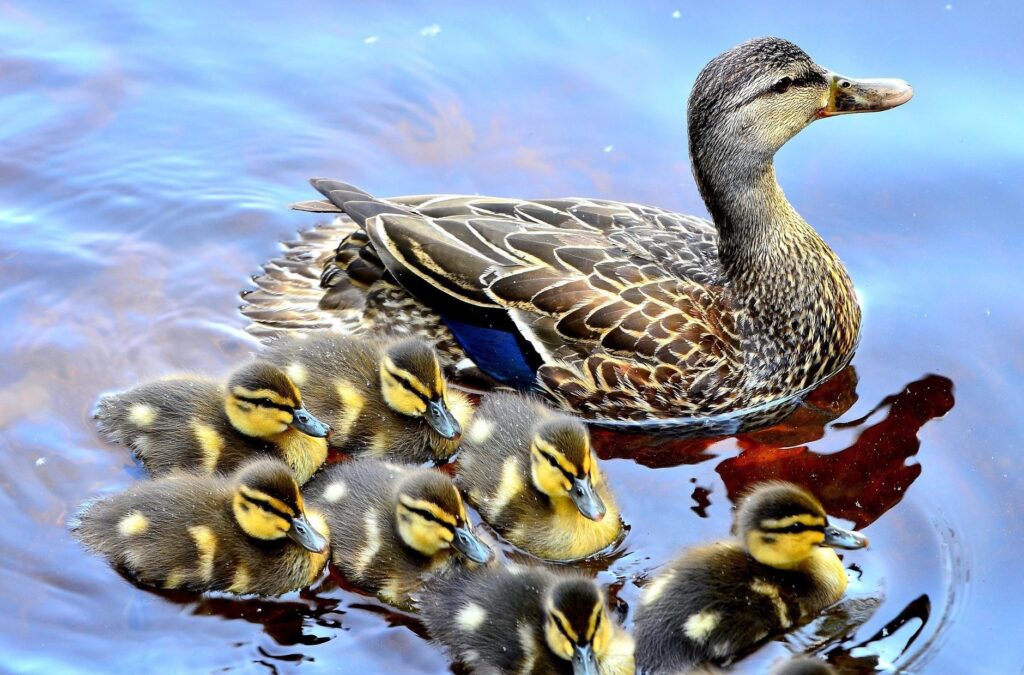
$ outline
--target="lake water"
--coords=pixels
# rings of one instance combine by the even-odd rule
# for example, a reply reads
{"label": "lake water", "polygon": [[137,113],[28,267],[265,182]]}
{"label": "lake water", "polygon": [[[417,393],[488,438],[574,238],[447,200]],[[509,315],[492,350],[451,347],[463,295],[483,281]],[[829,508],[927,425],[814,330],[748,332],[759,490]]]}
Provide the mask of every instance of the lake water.
{"label": "lake water", "polygon": [[854,574],[848,598],[822,620],[746,659],[737,670],[759,673],[790,650],[811,650],[856,669],[895,667],[935,673],[1010,673],[1024,670],[1020,568],[1024,545],[1024,381],[1023,225],[1024,135],[1021,131],[1024,6],[1018,2],[933,2],[816,6],[799,3],[517,3],[349,3],[76,3],[0,2],[0,457],[0,598],[0,670],[7,672],[446,672],[450,665],[414,621],[328,579],[314,590],[266,601],[155,594],[137,588],[81,549],[63,527],[79,501],[98,492],[122,489],[143,476],[125,450],[99,441],[89,413],[97,394],[176,370],[222,373],[256,348],[238,312],[238,293],[284,240],[317,217],[287,210],[287,203],[311,197],[308,176],[335,176],[380,194],[451,192],[531,197],[594,196],[704,213],[686,161],[684,102],[697,71],[715,54],[754,35],[776,34],[797,42],[821,64],[852,76],[900,76],[915,85],[915,99],[897,111],[818,122],[783,149],[777,160],[779,178],[793,203],[844,259],[864,301],[863,340],[852,367],[784,425],[748,436],[707,441],[599,437],[609,476],[631,530],[618,556],[594,571],[615,590],[628,619],[643,581],[686,545],[727,535],[732,496],[757,479],[774,475],[813,484],[837,519],[863,527],[873,545],[844,557]]}

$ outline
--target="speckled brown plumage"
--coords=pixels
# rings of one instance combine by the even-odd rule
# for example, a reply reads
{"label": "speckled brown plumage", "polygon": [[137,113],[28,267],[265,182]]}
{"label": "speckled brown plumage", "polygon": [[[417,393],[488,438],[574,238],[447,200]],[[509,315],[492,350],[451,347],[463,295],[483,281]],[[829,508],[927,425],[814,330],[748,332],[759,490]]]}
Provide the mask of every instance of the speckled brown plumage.
{"label": "speckled brown plumage", "polygon": [[[732,49],[710,62],[697,79],[688,112],[694,176],[715,222],[652,207],[594,199],[511,199],[433,195],[378,199],[346,183],[317,179],[313,184],[328,199],[297,204],[301,210],[342,214],[337,221],[292,245],[284,259],[269,263],[243,311],[262,327],[317,328],[327,323],[346,331],[381,326],[423,331],[455,362],[465,356],[435,310],[493,325],[503,322],[537,353],[535,388],[562,407],[601,422],[680,423],[706,433],[733,431],[778,419],[808,390],[841,370],[851,359],[858,340],[860,313],[851,281],[838,257],[790,205],[776,181],[771,159],[781,145],[820,115],[831,94],[828,74],[796,46],[776,38],[759,38]],[[319,292],[290,270],[288,260],[323,266]],[[330,233],[341,234],[341,245],[330,251]],[[293,298],[308,298],[305,306],[289,305]],[[322,296],[316,308],[307,301]]]}

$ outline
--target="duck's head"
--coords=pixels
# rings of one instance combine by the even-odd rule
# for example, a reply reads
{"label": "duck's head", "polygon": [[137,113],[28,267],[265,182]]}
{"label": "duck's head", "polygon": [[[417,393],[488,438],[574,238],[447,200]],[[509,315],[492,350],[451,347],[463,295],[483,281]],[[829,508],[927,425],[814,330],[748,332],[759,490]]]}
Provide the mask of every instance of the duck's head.
{"label": "duck's head", "polygon": [[435,470],[412,471],[398,484],[395,499],[395,515],[398,534],[406,545],[425,556],[432,556],[444,550],[453,549],[475,563],[486,564],[493,558],[494,552],[477,537],[467,516],[463,501],[453,482],[447,475]]}
{"label": "duck's head", "polygon": [[574,675],[596,675],[599,671],[598,665],[608,650],[614,633],[611,619],[607,611],[603,592],[593,581],[579,578],[559,580],[546,591],[544,599],[545,622],[544,631],[546,642],[551,651],[560,658],[571,662]]}
{"label": "duck's head", "polygon": [[584,517],[597,521],[602,520],[606,513],[606,506],[597,492],[595,484],[601,479],[597,463],[592,454],[589,434],[586,427],[580,420],[566,416],[559,416],[540,423],[534,428],[531,443],[531,477],[536,488],[553,499],[571,499]]}
{"label": "duck's head", "polygon": [[236,475],[232,506],[234,517],[244,532],[255,539],[270,541],[287,537],[307,550],[317,553],[325,553],[328,548],[326,525],[321,517],[313,517],[317,522],[317,528],[312,525],[306,511],[299,488],[288,466],[279,460],[268,458],[252,461],[240,468]]}
{"label": "duck's head", "polygon": [[[714,169],[716,165],[745,164],[754,168],[765,165],[782,145],[815,119],[846,113],[882,111],[901,105],[912,97],[913,90],[905,81],[893,79],[855,79],[837,74],[814,63],[808,55],[793,43],[774,37],[763,37],[748,41],[725,52],[709,62],[697,77],[688,103],[688,124],[691,154],[696,168]],[[705,176],[698,175],[698,181],[703,184]],[[742,167],[726,166],[734,171]]]}
{"label": "duck's head", "polygon": [[225,410],[232,425],[243,434],[259,438],[268,438],[281,433],[290,427],[313,437],[327,437],[330,427],[304,409],[299,391],[286,374],[275,366],[265,361],[254,361],[235,371],[228,381]]}
{"label": "duck's head", "polygon": [[425,341],[418,339],[408,339],[391,344],[386,350],[380,365],[382,394],[388,406],[398,413],[410,417],[423,418],[430,427],[444,439],[455,439],[462,434],[461,425],[449,409],[447,402],[447,385],[434,349]]}
{"label": "duck's head", "polygon": [[856,549],[868,546],[868,539],[861,534],[831,525],[820,502],[806,490],[791,483],[773,481],[759,484],[741,501],[735,516],[735,531],[749,554],[763,564],[782,569],[790,569],[798,566],[822,546],[846,549]]}

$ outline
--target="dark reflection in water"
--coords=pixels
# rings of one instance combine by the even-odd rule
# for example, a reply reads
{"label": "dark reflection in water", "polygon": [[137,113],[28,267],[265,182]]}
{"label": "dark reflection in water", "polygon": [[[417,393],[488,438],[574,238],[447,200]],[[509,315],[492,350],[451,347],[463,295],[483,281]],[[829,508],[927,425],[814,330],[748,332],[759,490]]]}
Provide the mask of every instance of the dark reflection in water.
{"label": "dark reflection in water", "polygon": [[1014,86],[1024,62],[1024,4],[1005,0],[989,3],[931,2],[819,6],[746,2],[729,8],[693,3],[520,3],[513,9],[486,3],[207,3],[14,1],[0,4],[0,449],[0,670],[7,672],[271,672],[444,673],[451,666],[411,615],[392,611],[330,576],[310,591],[267,600],[157,594],[137,588],[78,547],[63,525],[82,498],[124,488],[141,475],[124,449],[105,446],[96,435],[89,412],[98,393],[179,370],[219,375],[257,349],[237,311],[237,293],[282,240],[315,221],[284,206],[307,196],[309,175],[336,175],[380,194],[451,192],[532,197],[579,195],[647,203],[690,213],[705,213],[685,161],[684,100],[698,68],[719,50],[757,34],[777,34],[794,40],[824,65],[854,76],[903,76],[915,86],[915,100],[894,112],[817,122],[778,153],[778,175],[787,195],[847,264],[865,307],[862,341],[852,368],[817,391],[785,422],[754,434],[696,441],[594,432],[630,531],[613,553],[584,566],[614,592],[617,611],[628,623],[643,583],[684,546],[727,536],[733,497],[754,479],[780,475],[820,489],[833,515],[864,525],[872,546],[843,556],[852,576],[848,596],[817,621],[747,657],[735,670],[762,673],[791,651],[812,651],[856,671],[876,664],[929,672],[1020,672],[1018,574],[1024,539],[1024,368],[1019,285],[1024,144],[1018,111],[1024,108],[1024,89]]}
{"label": "dark reflection in water", "polygon": [[[953,406],[952,381],[942,376],[930,375],[906,386],[902,392],[886,398],[868,414],[858,419],[835,425],[839,428],[849,429],[864,426],[881,408],[889,408],[885,418],[863,429],[854,443],[844,450],[824,455],[813,452],[807,447],[780,448],[762,443],[755,436],[738,438],[742,453],[721,463],[716,469],[727,488],[730,499],[734,500],[756,482],[771,478],[790,481],[807,487],[818,495],[829,514],[853,521],[859,529],[871,524],[900,501],[912,483],[921,473],[921,464],[907,464],[908,459],[917,454],[920,444],[917,433],[925,423],[946,414]],[[766,436],[778,438],[777,434],[769,432]]]}

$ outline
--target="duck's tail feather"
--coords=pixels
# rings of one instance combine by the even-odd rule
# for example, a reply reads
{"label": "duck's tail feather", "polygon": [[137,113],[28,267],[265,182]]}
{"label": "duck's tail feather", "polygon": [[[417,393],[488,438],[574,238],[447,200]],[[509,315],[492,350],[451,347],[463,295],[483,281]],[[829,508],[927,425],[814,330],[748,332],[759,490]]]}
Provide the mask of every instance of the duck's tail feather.
{"label": "duck's tail feather", "polygon": [[[261,273],[252,278],[257,289],[245,291],[241,294],[244,303],[239,309],[252,323],[245,328],[259,338],[270,338],[284,331],[335,330],[346,334],[359,331],[365,302],[366,288],[372,283],[375,272],[372,265],[359,256],[358,251],[366,245],[366,238],[349,240],[357,230],[352,220],[341,217],[329,223],[299,233],[298,239],[283,243],[283,254],[265,263]],[[357,279],[370,283],[358,284],[344,270],[354,265]],[[379,267],[376,272],[377,279],[384,271]]]}

